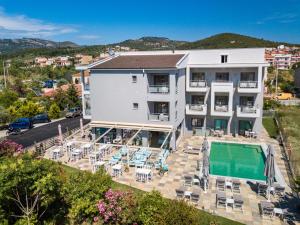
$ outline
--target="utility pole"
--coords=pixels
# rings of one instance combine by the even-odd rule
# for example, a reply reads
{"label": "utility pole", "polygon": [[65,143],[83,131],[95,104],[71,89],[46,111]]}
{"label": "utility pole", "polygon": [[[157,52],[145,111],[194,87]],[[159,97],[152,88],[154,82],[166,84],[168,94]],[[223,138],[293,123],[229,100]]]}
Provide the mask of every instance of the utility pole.
{"label": "utility pole", "polygon": [[3,59],[3,70],[4,82],[4,86],[6,89],[7,85],[6,78],[6,73],[5,62]]}
{"label": "utility pole", "polygon": [[276,62],[276,64],[275,79],[275,92],[276,96],[275,94],[276,98],[278,94],[278,67]]}

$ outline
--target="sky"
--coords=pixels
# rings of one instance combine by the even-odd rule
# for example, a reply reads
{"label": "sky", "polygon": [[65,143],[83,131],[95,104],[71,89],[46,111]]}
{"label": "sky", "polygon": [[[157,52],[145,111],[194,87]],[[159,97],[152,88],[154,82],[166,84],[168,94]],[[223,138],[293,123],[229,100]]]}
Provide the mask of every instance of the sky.
{"label": "sky", "polygon": [[72,41],[78,44],[86,45],[114,43],[128,39],[134,39],[146,36],[159,36],[177,40],[194,41],[220,33],[229,32],[243,34],[271,40],[295,43],[300,43],[300,0],[216,0],[122,0],[87,0],[83,1],[69,0],[53,0],[49,1],[25,0],[0,0],[0,38],[13,38],[32,37],[60,41]]}

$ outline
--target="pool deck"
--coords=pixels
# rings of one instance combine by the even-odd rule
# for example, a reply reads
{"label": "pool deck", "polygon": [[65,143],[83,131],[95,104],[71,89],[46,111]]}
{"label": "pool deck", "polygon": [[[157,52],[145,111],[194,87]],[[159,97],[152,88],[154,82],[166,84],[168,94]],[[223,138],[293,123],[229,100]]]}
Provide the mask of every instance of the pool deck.
{"label": "pool deck", "polygon": [[[177,151],[173,153],[168,157],[167,162],[170,171],[162,177],[159,176],[157,171],[154,171],[152,181],[145,183],[135,181],[134,168],[130,168],[129,172],[124,172],[120,178],[112,178],[116,181],[145,191],[157,190],[161,192],[164,197],[172,199],[176,198],[175,189],[183,186],[183,175],[197,175],[196,166],[196,161],[202,158],[202,153],[195,155],[184,153],[184,149],[186,145],[197,147],[201,146],[204,137],[194,136],[184,138],[181,140]],[[197,208],[202,209],[208,212],[247,224],[255,225],[262,224],[284,224],[278,217],[274,217],[271,219],[263,219],[260,214],[258,202],[267,200],[266,198],[257,195],[253,188],[253,184],[248,182],[242,181],[241,190],[241,194],[244,200],[244,208],[243,212],[233,210],[229,208],[223,209],[216,208],[215,198],[216,200],[216,181],[214,176],[210,177],[209,187],[206,194],[200,187],[195,186],[188,188],[188,190],[200,192],[200,200]],[[283,155],[282,157],[281,149],[277,141],[269,137],[265,129],[258,139],[252,139],[241,137],[233,137],[225,136],[221,138],[208,137],[208,141],[230,141],[234,142],[260,144],[258,143],[273,144],[275,151],[275,161],[287,185],[286,189],[287,197],[281,204],[290,208],[294,208],[296,199],[293,197],[289,185],[288,174]],[[69,162],[64,155],[59,161],[68,165],[74,167],[84,170],[91,170],[91,166],[87,158],[74,162]],[[232,195],[231,191],[227,189],[226,193],[228,197]],[[275,203],[279,200],[272,196],[271,201]],[[48,150],[45,156],[46,158],[50,158],[50,151]],[[108,172],[112,172],[110,168]]]}

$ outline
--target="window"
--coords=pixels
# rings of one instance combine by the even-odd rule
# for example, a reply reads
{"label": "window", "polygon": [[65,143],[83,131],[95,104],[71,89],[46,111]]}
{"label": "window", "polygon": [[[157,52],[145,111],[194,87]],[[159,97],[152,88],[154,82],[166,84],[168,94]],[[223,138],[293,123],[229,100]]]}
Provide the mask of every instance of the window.
{"label": "window", "polygon": [[193,118],[192,117],[191,122],[192,127],[203,127],[203,122],[205,121],[201,118]]}
{"label": "window", "polygon": [[254,101],[255,103],[254,96],[240,96],[240,105],[243,106],[254,106]]}
{"label": "window", "polygon": [[135,83],[137,82],[137,76],[133,75],[132,78],[132,82]]}
{"label": "window", "polygon": [[138,103],[133,103],[133,109],[136,110],[138,109]]}
{"label": "window", "polygon": [[221,55],[221,63],[227,63],[228,61],[228,55]]}
{"label": "window", "polygon": [[176,99],[175,104],[175,109],[177,107],[178,101]]}
{"label": "window", "polygon": [[194,95],[192,95],[191,98],[191,103],[197,105],[203,105],[204,103],[204,96]]}
{"label": "window", "polygon": [[241,72],[241,81],[255,81],[255,72]]}
{"label": "window", "polygon": [[225,73],[216,73],[216,81],[222,81],[220,82],[224,81],[222,82],[226,81],[229,81],[229,73],[227,72]]}

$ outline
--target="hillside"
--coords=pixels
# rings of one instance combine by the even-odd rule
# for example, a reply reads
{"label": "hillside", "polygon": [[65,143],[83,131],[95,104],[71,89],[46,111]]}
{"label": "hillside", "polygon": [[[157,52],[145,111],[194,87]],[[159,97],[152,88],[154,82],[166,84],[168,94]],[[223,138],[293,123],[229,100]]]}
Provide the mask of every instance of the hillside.
{"label": "hillside", "polygon": [[16,57],[27,58],[43,55],[44,56],[71,55],[78,53],[90,54],[96,56],[105,51],[109,48],[114,48],[116,51],[133,50],[143,51],[152,50],[188,49],[204,49],[227,48],[239,48],[262,47],[276,47],[282,44],[288,46],[295,46],[300,47],[300,44],[294,44],[282,42],[276,42],[249,36],[231,33],[222,33],[193,42],[172,40],[164,37],[144,37],[137,39],[130,39],[118,43],[103,45],[79,46],[71,42],[56,42],[47,40],[26,38],[20,39],[0,39],[0,51],[7,54],[7,56],[12,58]]}
{"label": "hillside", "polygon": [[143,38],[126,40],[122,42],[113,44],[111,44],[107,45],[111,47],[119,46],[126,47],[130,47],[131,49],[144,50],[160,50],[175,49],[184,44],[189,42],[183,41],[178,41],[163,37],[141,37]]}
{"label": "hillside", "polygon": [[254,37],[237,34],[231,33],[222,33],[206,38],[193,42],[189,42],[179,46],[179,49],[206,49],[227,48],[240,48],[261,47],[277,47],[277,46],[282,44],[288,46],[300,46],[299,44],[293,44],[282,42],[277,42],[256,38]]}
{"label": "hillside", "polygon": [[38,48],[60,48],[69,47],[73,48],[78,47],[78,45],[70,41],[58,42],[47,40],[32,38],[23,38],[21,39],[0,39],[0,51],[4,53],[8,53],[15,52],[20,50]]}

